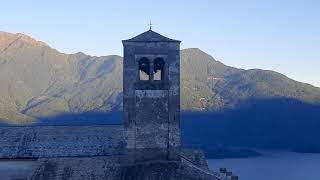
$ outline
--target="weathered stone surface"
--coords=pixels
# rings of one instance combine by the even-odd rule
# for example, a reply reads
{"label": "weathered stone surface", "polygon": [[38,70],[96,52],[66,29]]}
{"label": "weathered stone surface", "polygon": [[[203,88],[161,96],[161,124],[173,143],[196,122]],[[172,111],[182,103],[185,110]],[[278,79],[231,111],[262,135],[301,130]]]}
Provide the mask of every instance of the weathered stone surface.
{"label": "weathered stone surface", "polygon": [[136,149],[153,148],[161,148],[166,150],[168,145],[168,90],[136,90],[136,124],[137,128],[136,137]]}
{"label": "weathered stone surface", "polygon": [[[134,156],[137,161],[156,159],[163,159],[178,160],[180,149],[180,57],[180,41],[170,39],[162,36],[150,30],[131,39],[123,41],[124,51],[123,84],[123,100],[124,120],[126,147],[126,152],[134,152]],[[150,77],[145,80],[140,80],[140,76],[141,70]],[[161,71],[160,79],[155,79],[158,67]]]}
{"label": "weathered stone surface", "polygon": [[51,157],[80,156],[114,155],[122,153],[124,145],[123,134],[123,127],[120,125],[101,125],[97,126],[47,126],[25,127],[0,127],[0,158],[28,158]]}
{"label": "weathered stone surface", "polygon": [[136,179],[143,180],[219,180],[220,178],[219,174],[215,174],[197,167],[184,161],[179,162],[173,161],[152,161],[154,162],[136,163],[136,164],[123,167],[122,172],[122,179],[129,180],[138,180]]}
{"label": "weathered stone surface", "polygon": [[203,151],[199,150],[189,149],[182,149],[181,152],[181,157],[185,160],[190,162],[200,168],[202,168],[206,170],[209,170],[209,168],[204,154]]}
{"label": "weathered stone surface", "polygon": [[130,164],[125,160],[125,156],[104,156],[100,157],[64,158],[43,159],[39,161],[40,165],[29,178],[31,180],[73,180],[84,179],[107,180],[217,180],[221,178],[220,175],[201,168],[188,161],[183,160],[181,161],[150,161],[139,163]]}
{"label": "weathered stone surface", "polygon": [[36,169],[29,179],[32,180],[79,180],[81,179],[85,180],[89,179],[94,180],[116,180],[121,178],[121,172],[119,156],[101,156],[99,157],[90,157],[64,158],[44,159],[40,160],[40,166]]}

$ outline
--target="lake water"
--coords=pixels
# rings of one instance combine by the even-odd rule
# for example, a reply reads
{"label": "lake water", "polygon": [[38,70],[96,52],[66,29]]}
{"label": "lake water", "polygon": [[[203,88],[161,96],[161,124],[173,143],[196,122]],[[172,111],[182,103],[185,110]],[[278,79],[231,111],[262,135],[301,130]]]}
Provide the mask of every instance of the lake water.
{"label": "lake water", "polygon": [[0,160],[0,180],[4,180],[21,179],[25,179],[29,176],[36,165],[36,162],[31,160],[15,160],[11,161],[5,160]]}
{"label": "lake water", "polygon": [[320,154],[308,154],[304,153],[284,152],[263,152],[263,156],[254,158],[232,159],[208,160],[209,167],[213,170],[217,172],[220,167],[224,167],[232,171],[236,175],[238,175],[240,180],[305,180],[320,180]]}

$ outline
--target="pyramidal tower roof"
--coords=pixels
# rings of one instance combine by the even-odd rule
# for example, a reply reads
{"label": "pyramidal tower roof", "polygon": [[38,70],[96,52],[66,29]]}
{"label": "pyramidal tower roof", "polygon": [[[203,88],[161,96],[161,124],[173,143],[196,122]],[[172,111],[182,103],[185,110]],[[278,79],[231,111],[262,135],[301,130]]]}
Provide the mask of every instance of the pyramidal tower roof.
{"label": "pyramidal tower roof", "polygon": [[181,41],[168,38],[158,33],[153,31],[151,29],[147,31],[136,36],[132,38],[127,40],[123,40],[123,42],[181,42]]}

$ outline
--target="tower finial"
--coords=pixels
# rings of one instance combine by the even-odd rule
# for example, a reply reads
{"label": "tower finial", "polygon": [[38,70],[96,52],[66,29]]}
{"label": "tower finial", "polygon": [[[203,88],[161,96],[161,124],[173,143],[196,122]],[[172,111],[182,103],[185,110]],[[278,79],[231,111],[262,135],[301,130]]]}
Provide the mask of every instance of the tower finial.
{"label": "tower finial", "polygon": [[149,25],[149,30],[152,30],[152,26],[151,19],[148,25]]}

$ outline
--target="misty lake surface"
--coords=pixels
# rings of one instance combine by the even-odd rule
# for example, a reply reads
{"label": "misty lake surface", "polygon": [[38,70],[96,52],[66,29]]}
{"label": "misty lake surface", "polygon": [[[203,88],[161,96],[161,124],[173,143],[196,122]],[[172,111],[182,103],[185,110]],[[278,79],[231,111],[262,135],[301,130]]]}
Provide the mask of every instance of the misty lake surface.
{"label": "misty lake surface", "polygon": [[239,179],[248,180],[320,180],[320,154],[297,153],[291,152],[262,152],[263,155],[259,157],[238,159],[228,159],[208,160],[209,168],[215,171],[218,171],[220,167],[224,167],[233,172],[234,174],[239,176]]}

